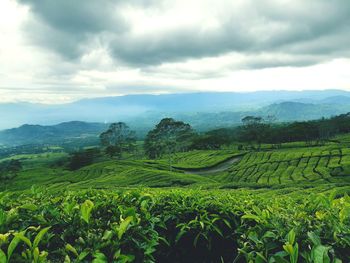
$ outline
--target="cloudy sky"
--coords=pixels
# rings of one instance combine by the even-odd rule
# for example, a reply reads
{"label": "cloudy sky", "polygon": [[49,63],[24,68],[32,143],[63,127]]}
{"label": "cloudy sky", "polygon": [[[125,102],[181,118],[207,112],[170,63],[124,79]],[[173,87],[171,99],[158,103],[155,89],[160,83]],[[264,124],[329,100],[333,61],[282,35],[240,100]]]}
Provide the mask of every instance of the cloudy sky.
{"label": "cloudy sky", "polygon": [[87,97],[147,93],[153,94],[198,91],[244,91],[265,90],[340,89],[350,90],[350,0],[344,0],[146,0],[0,0],[0,102],[23,101],[54,103],[66,102]]}

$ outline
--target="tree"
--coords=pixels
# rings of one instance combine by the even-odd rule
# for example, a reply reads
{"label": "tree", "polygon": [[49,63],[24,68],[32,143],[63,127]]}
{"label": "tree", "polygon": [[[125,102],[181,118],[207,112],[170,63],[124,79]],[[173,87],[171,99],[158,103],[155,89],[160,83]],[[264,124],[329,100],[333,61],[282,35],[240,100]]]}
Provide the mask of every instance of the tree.
{"label": "tree", "polygon": [[169,156],[169,165],[171,170],[171,162],[172,154],[176,152],[188,150],[191,144],[194,135],[194,131],[190,125],[185,123],[181,121],[176,121],[171,118],[164,118],[156,125],[154,129],[149,132],[146,137],[144,146],[146,154],[152,159],[158,158],[166,154]]}
{"label": "tree", "polygon": [[263,121],[264,121],[262,117],[248,116],[247,116],[242,119],[243,126],[241,130],[241,136],[240,136],[243,141],[247,141],[250,143],[255,142],[259,145],[258,146],[259,151],[261,146],[262,141],[263,141],[268,133],[270,127],[269,125],[264,123]]}
{"label": "tree", "polygon": [[72,170],[77,170],[85,166],[92,164],[97,157],[99,156],[100,152],[99,148],[91,148],[83,151],[75,152],[71,154],[69,161],[69,169]]}
{"label": "tree", "polygon": [[234,142],[235,138],[234,137],[234,131],[233,129],[223,128],[219,128],[221,129],[216,129],[194,137],[191,144],[191,149],[206,150],[220,149],[221,147],[225,145],[229,145]]}
{"label": "tree", "polygon": [[112,123],[108,129],[108,130],[100,134],[100,139],[101,143],[106,149],[106,153],[111,156],[116,156],[121,159],[123,152],[129,152],[135,149],[136,137],[135,132],[130,129],[124,122],[119,122],[117,123]]}

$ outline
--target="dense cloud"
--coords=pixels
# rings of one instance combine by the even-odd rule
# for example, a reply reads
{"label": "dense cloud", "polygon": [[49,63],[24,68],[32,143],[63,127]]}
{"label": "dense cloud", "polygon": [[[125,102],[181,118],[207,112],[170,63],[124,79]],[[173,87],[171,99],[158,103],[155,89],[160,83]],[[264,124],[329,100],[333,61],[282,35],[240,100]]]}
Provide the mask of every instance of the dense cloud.
{"label": "dense cloud", "polygon": [[115,14],[117,6],[115,1],[107,0],[79,1],[61,0],[63,1],[49,0],[20,0],[20,3],[30,6],[32,16],[24,28],[31,40],[39,45],[53,50],[68,59],[73,59],[78,58],[90,49],[96,47],[96,36],[104,32],[112,31],[116,33],[122,33],[127,27],[126,23]]}
{"label": "dense cloud", "polygon": [[281,89],[320,89],[329,88],[350,89],[350,75],[348,71],[350,64],[350,0],[234,0],[26,0],[0,0],[0,75],[0,101],[28,100],[54,103],[88,97],[142,93],[157,93],[195,91],[235,91]]}
{"label": "dense cloud", "polygon": [[[217,56],[232,52],[237,52],[249,55],[265,53],[302,54],[307,58],[282,61],[278,57],[277,62],[269,61],[263,64],[261,60],[251,63],[252,68],[289,64],[302,66],[324,61],[325,56],[329,59],[349,55],[350,39],[350,2],[346,0],[272,1],[192,1],[197,4],[186,7],[185,1],[175,5],[175,1],[128,1],[94,0],[90,1],[52,0],[21,0],[21,3],[29,5],[33,16],[26,28],[32,40],[38,44],[54,50],[64,57],[74,59],[100,47],[106,48],[111,56],[117,61],[141,67],[175,61],[197,58]],[[193,19],[189,18],[188,24],[183,22],[184,17],[192,14],[183,14],[185,10],[193,12]],[[251,67],[249,63],[241,67]]]}

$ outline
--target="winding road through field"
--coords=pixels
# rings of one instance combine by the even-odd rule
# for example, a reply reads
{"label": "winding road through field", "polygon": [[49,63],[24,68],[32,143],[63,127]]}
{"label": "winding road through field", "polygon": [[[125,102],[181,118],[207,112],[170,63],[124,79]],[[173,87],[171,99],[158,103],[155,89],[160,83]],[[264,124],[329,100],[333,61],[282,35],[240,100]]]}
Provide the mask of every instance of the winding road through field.
{"label": "winding road through field", "polygon": [[191,168],[193,169],[187,168],[176,168],[183,171],[187,174],[191,174],[206,175],[225,171],[230,168],[233,164],[237,163],[241,160],[242,156],[234,156],[230,158],[213,166],[209,167],[199,168]]}

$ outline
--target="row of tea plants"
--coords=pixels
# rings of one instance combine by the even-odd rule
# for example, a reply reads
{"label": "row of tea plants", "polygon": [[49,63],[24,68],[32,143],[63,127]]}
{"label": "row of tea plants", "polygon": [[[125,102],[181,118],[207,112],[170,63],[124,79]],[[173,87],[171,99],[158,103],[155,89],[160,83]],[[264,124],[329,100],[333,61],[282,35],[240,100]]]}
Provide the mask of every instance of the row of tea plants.
{"label": "row of tea plants", "polygon": [[282,193],[274,190],[192,190],[178,189],[166,190],[162,189],[100,190],[84,190],[53,192],[33,188],[31,192],[23,193],[0,193],[0,263],[15,262],[155,262],[315,262],[350,262],[350,199],[344,192],[318,193],[318,189]]}

